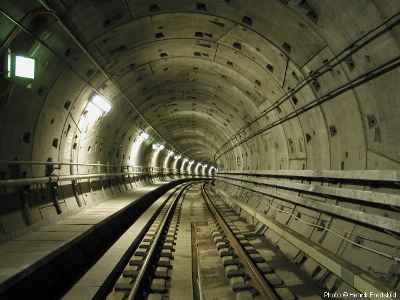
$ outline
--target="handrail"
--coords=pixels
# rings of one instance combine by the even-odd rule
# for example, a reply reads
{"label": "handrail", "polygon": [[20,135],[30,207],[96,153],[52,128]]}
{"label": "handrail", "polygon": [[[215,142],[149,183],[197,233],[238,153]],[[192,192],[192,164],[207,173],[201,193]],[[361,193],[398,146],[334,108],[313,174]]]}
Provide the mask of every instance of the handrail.
{"label": "handrail", "polygon": [[50,161],[29,161],[23,160],[19,161],[15,160],[0,160],[0,165],[29,165],[52,166],[60,166],[64,165],[69,166],[78,166],[115,168],[118,167],[127,171],[123,172],[114,172],[86,174],[76,174],[62,175],[52,174],[48,176],[24,178],[13,178],[0,180],[0,186],[4,187],[11,186],[21,186],[33,184],[43,184],[52,182],[65,181],[106,177],[110,177],[132,175],[190,175],[187,171],[180,172],[179,169],[173,168],[167,168],[155,166],[148,166],[130,165],[103,163],[86,163],[72,162]]}
{"label": "handrail", "polygon": [[[359,209],[354,209],[339,205],[317,201],[315,199],[307,197],[307,194],[301,192],[298,194],[288,194],[283,188],[282,190],[278,187],[271,189],[266,185],[255,183],[257,182],[245,181],[240,181],[235,183],[235,181],[231,179],[226,179],[222,178],[221,181],[236,187],[262,195],[265,195],[275,200],[287,202],[295,206],[305,207],[313,211],[320,213],[324,213],[328,215],[346,219],[370,226],[399,234],[400,232],[400,220],[393,218],[367,212],[360,211]],[[391,195],[377,195],[370,199],[372,203],[366,202],[366,205],[384,205],[391,206],[391,208],[398,209],[399,204],[399,199],[394,199],[390,202],[386,200],[380,200],[388,196],[388,198],[392,198]],[[329,195],[322,192],[316,195],[327,198]],[[346,199],[342,197],[341,201],[346,201]],[[350,198],[350,201],[358,199]]]}
{"label": "handrail", "polygon": [[78,163],[70,162],[48,161],[27,161],[5,160],[0,160],[0,165],[32,165],[55,166],[60,166],[64,165],[69,166],[90,166],[111,167],[132,168],[136,169],[149,170],[153,171],[154,170],[173,171],[178,169],[160,167],[156,166],[149,166],[131,165],[102,163]]}
{"label": "handrail", "polygon": [[144,166],[132,165],[115,164],[101,163],[78,163],[70,162],[48,161],[27,161],[7,160],[0,160],[0,166],[1,164],[14,165],[58,165],[79,166],[96,166],[117,167],[132,167],[145,168]]}
{"label": "handrail", "polygon": [[25,178],[11,179],[0,180],[0,186],[17,186],[33,184],[40,184],[53,182],[68,181],[83,179],[99,178],[104,177],[112,177],[128,175],[148,175],[148,173],[126,172],[120,172],[118,173],[101,173],[87,174],[65,175],[61,175],[59,176],[55,175],[40,177]]}
{"label": "handrail", "polygon": [[86,179],[108,177],[112,177],[132,175],[150,175],[169,174],[162,172],[148,172],[139,171],[135,172],[128,172],[106,173],[80,174],[64,175],[55,175],[39,177],[24,178],[8,179],[0,180],[0,186],[6,187],[13,186],[21,186],[33,184],[42,184],[54,182],[68,181]]}
{"label": "handrail", "polygon": [[400,170],[243,170],[235,171],[223,170],[218,172],[218,175],[258,176],[275,177],[292,177],[316,179],[321,179],[319,178],[328,179],[346,180],[357,181],[377,181],[400,182]]}

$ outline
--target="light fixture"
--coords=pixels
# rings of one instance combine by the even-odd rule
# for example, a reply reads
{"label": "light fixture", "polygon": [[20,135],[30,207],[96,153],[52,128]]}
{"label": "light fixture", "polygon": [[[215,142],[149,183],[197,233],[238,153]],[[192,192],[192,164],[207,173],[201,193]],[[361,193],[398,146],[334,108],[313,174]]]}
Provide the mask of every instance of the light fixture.
{"label": "light fixture", "polygon": [[109,112],[111,109],[111,105],[105,98],[101,96],[96,94],[97,95],[93,95],[86,108],[86,109],[88,112],[89,113],[94,112],[92,113],[98,115],[102,116]]}
{"label": "light fixture", "polygon": [[35,61],[34,59],[21,56],[16,56],[15,59],[15,76],[25,78],[34,79],[35,75]]}
{"label": "light fixture", "polygon": [[164,145],[157,143],[155,144],[153,144],[152,147],[153,150],[156,150],[160,151],[164,149],[165,147]]}
{"label": "light fixture", "polygon": [[7,59],[7,63],[6,65],[7,69],[5,73],[7,78],[17,78],[15,77],[31,80],[35,79],[36,63],[34,58],[27,57],[15,54],[8,50]]}
{"label": "light fixture", "polygon": [[104,112],[97,106],[91,102],[89,102],[86,107],[86,119],[89,125],[93,123],[99,118],[103,115]]}
{"label": "light fixture", "polygon": [[142,142],[148,139],[149,138],[149,134],[145,133],[147,132],[142,131],[141,132],[138,136],[136,140],[139,142]]}
{"label": "light fixture", "polygon": [[7,59],[7,67],[6,74],[8,78],[11,78],[12,72],[12,57],[10,51],[11,50],[8,50],[9,54],[8,52]]}
{"label": "light fixture", "polygon": [[99,109],[105,113],[108,113],[111,109],[111,104],[103,97],[99,95],[94,95],[91,100],[91,104],[92,103],[98,107]]}
{"label": "light fixture", "polygon": [[88,125],[95,123],[99,118],[103,116],[111,110],[111,104],[103,97],[96,94],[92,96],[85,109],[85,120],[82,124],[84,128]]}

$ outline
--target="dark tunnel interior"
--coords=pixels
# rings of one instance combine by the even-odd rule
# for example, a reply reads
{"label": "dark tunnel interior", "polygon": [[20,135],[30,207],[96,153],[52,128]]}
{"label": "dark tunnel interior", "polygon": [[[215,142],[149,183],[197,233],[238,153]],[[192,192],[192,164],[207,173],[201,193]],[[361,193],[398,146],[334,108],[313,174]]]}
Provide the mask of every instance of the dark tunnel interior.
{"label": "dark tunnel interior", "polygon": [[[0,299],[20,299],[28,294],[46,299],[227,299],[345,299],[365,294],[366,299],[398,299],[400,287],[400,72],[400,1],[393,0],[90,0],[0,0]],[[137,298],[115,287],[128,256],[149,227],[136,225],[144,218],[156,223],[159,203],[165,209],[175,196],[177,200],[166,213],[165,224],[180,222],[177,239],[188,239],[187,244],[176,244],[176,257],[192,257],[190,264],[175,258],[174,270],[196,265],[190,295],[183,296],[184,284],[175,278],[180,271],[168,275],[169,292],[156,293],[152,285]],[[215,263],[205,260],[204,223],[215,224],[233,244],[233,257],[241,261],[238,274],[221,279],[221,286],[232,286],[228,293],[214,287],[202,272]],[[266,277],[268,291],[256,284],[260,279],[249,271],[243,251],[252,246],[271,266],[279,280],[277,286],[258,265],[256,273]],[[117,248],[122,252],[113,256],[112,270],[88,287],[82,281]],[[224,214],[229,210],[246,228],[247,247],[241,239]],[[127,233],[138,237],[127,246],[120,246]],[[232,283],[232,279],[245,281],[241,289]],[[128,290],[132,292],[137,287],[131,282]],[[41,292],[30,286],[44,286]]]}

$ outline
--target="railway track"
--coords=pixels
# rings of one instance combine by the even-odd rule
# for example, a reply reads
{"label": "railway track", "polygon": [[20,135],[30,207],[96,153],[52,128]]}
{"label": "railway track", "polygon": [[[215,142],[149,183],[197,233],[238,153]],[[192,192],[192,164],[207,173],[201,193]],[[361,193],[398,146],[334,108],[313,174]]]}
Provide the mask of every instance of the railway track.
{"label": "railway track", "polygon": [[280,300],[294,300],[298,298],[286,287],[284,282],[274,271],[274,270],[260,254],[255,247],[246,236],[235,224],[238,217],[235,211],[234,211],[222,201],[211,201],[204,184],[202,187],[202,196],[215,220],[215,228],[212,232],[212,237],[223,262],[226,277],[228,278],[233,291],[236,293],[236,298],[245,300],[257,299]]}
{"label": "railway track", "polygon": [[168,289],[167,282],[172,265],[173,253],[175,247],[176,233],[177,233],[183,196],[184,193],[191,184],[187,184],[170,196],[149,228],[115,285],[113,291],[106,299],[120,300],[147,299],[152,300],[161,299]]}
{"label": "railway track", "polygon": [[[239,226],[240,216],[222,200],[216,198],[211,199],[205,184],[185,184],[168,198],[142,239],[106,300],[182,300],[206,300],[210,299],[227,300],[257,300],[261,299],[276,300],[291,300],[302,299],[285,282],[265,258],[261,250],[254,244],[249,236],[249,231]],[[320,299],[318,289],[311,289],[316,295],[305,299]],[[179,256],[176,250],[179,247],[188,251]]]}

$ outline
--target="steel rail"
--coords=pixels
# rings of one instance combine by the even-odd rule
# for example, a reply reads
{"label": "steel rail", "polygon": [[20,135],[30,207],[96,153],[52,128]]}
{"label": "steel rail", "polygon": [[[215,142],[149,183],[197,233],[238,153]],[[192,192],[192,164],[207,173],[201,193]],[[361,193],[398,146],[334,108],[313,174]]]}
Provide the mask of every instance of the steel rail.
{"label": "steel rail", "polygon": [[153,241],[144,261],[136,278],[133,286],[126,300],[137,300],[142,298],[140,295],[143,291],[145,280],[149,273],[151,268],[150,268],[153,261],[156,255],[156,249],[159,244],[164,230],[169,223],[172,217],[178,202],[180,199],[183,193],[188,187],[192,185],[192,183],[189,183],[180,190],[178,194],[169,207],[167,212],[163,218],[162,222],[156,235]]}
{"label": "steel rail", "polygon": [[196,300],[201,300],[203,299],[201,289],[201,284],[199,270],[198,248],[197,241],[196,227],[195,227],[194,223],[191,223],[191,243],[192,265],[192,277],[193,295],[193,299]]}
{"label": "steel rail", "polygon": [[244,267],[247,271],[256,289],[258,290],[265,300],[279,300],[273,289],[264,277],[256,265],[251,259],[238,240],[220,213],[216,208],[210,199],[205,188],[206,183],[202,185],[202,195],[205,201],[208,208],[218,223],[221,227],[228,239],[231,245],[234,249]]}
{"label": "steel rail", "polygon": [[[395,256],[386,252],[381,251],[361,244],[356,242],[336,231],[327,227],[302,220],[298,215],[282,209],[280,209],[274,206],[270,205],[269,209],[275,210],[288,215],[291,217],[304,224],[311,227],[317,228],[324,231],[329,232],[333,234],[339,238],[347,243],[351,244],[356,247],[360,248],[367,251],[397,262],[400,262],[400,256]],[[253,192],[263,194],[262,192],[249,188],[234,184],[233,185],[247,190]],[[394,245],[385,244],[385,246],[395,249],[398,247]],[[277,199],[280,200],[289,201],[286,199],[282,199],[278,197],[274,197]],[[367,238],[359,237],[365,240]],[[374,240],[369,239],[370,242]]]}
{"label": "steel rail", "polygon": [[[260,212],[249,205],[235,199],[231,199],[232,204],[239,208],[244,212],[252,216],[253,218],[267,226],[280,237],[292,245],[300,251],[307,254],[307,256],[314,260],[320,265],[324,267],[336,276],[345,282],[354,289],[362,293],[367,292],[367,293],[372,292],[376,294],[380,293],[384,293],[393,289],[393,287],[389,287],[387,282],[378,279],[366,271],[355,265],[350,261],[346,260],[338,254],[321,247],[320,243],[316,242],[283,224],[265,215],[262,211]],[[393,297],[389,297],[387,299],[394,299]],[[399,262],[398,258],[396,261]]]}

